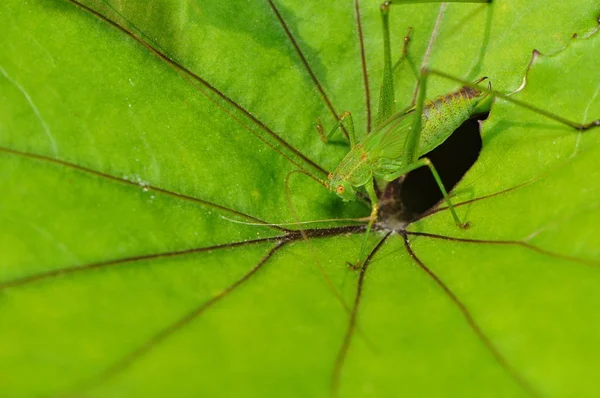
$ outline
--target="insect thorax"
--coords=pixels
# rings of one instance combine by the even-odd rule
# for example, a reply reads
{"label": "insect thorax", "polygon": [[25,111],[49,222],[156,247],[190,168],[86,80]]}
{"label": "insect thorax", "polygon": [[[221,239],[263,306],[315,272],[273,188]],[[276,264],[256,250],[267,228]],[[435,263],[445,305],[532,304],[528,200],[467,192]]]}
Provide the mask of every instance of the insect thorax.
{"label": "insect thorax", "polygon": [[367,153],[364,149],[361,144],[358,144],[348,153],[333,173],[333,177],[331,181],[332,188],[334,187],[341,181],[347,182],[356,187],[366,184],[372,177],[372,171],[369,162],[369,157]]}

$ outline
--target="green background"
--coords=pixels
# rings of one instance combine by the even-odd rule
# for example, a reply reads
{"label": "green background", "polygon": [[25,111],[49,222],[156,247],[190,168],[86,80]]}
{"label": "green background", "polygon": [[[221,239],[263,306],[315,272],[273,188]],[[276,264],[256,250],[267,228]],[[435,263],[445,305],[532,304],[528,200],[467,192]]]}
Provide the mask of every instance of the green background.
{"label": "green background", "polygon": [[[390,236],[373,258],[365,277],[355,332],[342,367],[335,366],[350,319],[332,290],[340,292],[346,305],[353,303],[360,273],[349,271],[344,262],[356,258],[362,235],[348,234],[304,241],[295,236],[241,284],[230,287],[255,267],[286,233],[276,228],[236,224],[221,217],[249,221],[235,211],[269,222],[294,222],[285,194],[285,179],[298,157],[245,114],[110,24],[66,1],[6,0],[0,6],[0,393],[4,397],[62,396],[111,397],[142,396],[329,396],[337,368],[340,396],[515,396],[592,397],[600,393],[595,379],[600,362],[600,236],[600,130],[578,133],[504,101],[496,101],[482,131],[484,147],[481,157],[453,193],[457,202],[503,193],[459,207],[459,215],[472,223],[470,230],[458,230],[445,210],[412,225],[408,230],[478,240],[470,243],[410,236],[413,251],[469,311],[476,329],[447,293],[409,257],[398,235]],[[508,94],[527,82],[517,98],[578,122],[600,118],[600,34],[595,34],[600,9],[594,0],[576,2],[499,0],[489,4],[449,4],[443,13],[437,34],[431,35],[441,5],[395,5],[391,15],[394,56],[399,56],[406,29],[414,27],[409,60],[398,73],[397,108],[410,104],[415,86],[414,69],[419,67],[433,35],[429,65],[468,80],[487,75],[497,89]],[[325,146],[314,129],[318,117],[329,127],[334,119],[267,0],[238,3],[188,1],[89,1],[88,5],[205,80],[327,171],[332,170],[348,150],[342,143]],[[276,1],[275,5],[337,113],[352,110],[359,136],[365,133],[367,118],[354,2]],[[292,174],[290,196],[301,220],[365,216],[369,210],[359,203],[345,204],[304,175]],[[360,6],[372,104],[376,106],[382,69],[379,1],[361,1]],[[432,77],[429,97],[458,88],[453,83]],[[188,253],[176,252],[255,239],[263,241]],[[544,54],[529,65],[534,48]],[[318,265],[324,268],[334,288],[329,287]],[[493,351],[475,332],[481,329]],[[374,246],[382,237],[373,233]]]}

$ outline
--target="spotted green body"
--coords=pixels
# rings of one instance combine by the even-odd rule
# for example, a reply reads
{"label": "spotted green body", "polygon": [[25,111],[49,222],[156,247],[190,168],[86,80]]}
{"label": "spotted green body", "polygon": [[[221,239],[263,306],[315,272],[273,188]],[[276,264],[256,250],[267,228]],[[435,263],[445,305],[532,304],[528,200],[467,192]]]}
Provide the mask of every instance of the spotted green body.
{"label": "spotted green body", "polygon": [[[376,178],[380,178],[390,181],[398,177],[398,172],[410,167],[413,160],[410,155],[410,139],[416,113],[414,107],[405,112],[392,116],[373,132],[367,135],[357,144],[353,146],[349,152],[331,175],[329,186],[331,190],[336,192],[341,198],[347,201],[356,199],[355,188],[364,186]],[[423,108],[421,129],[416,151],[417,158],[429,152],[441,144],[463,123],[470,118],[474,110],[484,96],[481,91],[466,86],[455,92],[441,97],[433,101],[429,101]]]}

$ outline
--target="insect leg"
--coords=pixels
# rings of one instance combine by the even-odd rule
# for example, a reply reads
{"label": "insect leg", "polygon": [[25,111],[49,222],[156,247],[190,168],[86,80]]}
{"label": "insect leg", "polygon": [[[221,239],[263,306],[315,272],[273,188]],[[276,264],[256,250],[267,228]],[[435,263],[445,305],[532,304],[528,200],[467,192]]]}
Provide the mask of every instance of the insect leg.
{"label": "insect leg", "polygon": [[[376,119],[375,127],[377,127],[395,113],[395,99],[393,75],[394,71],[406,55],[412,29],[410,28],[404,40],[403,57],[392,67],[389,21],[389,7],[393,4],[435,3],[442,3],[445,1],[435,0],[412,0],[408,1],[404,0],[387,0],[380,7],[380,11],[382,20],[384,47],[384,66],[378,113]],[[445,2],[460,3],[488,3],[493,0],[448,0]]]}
{"label": "insect leg", "polygon": [[391,52],[389,22],[389,7],[392,3],[390,1],[386,1],[380,6],[380,10],[382,21],[384,45],[384,70],[380,96],[379,107],[376,122],[376,127],[388,118],[394,113],[395,104],[393,79],[392,70]]}
{"label": "insect leg", "polygon": [[392,72],[396,72],[401,63],[407,58],[408,54],[408,46],[410,42],[412,34],[413,28],[409,26],[407,33],[404,38],[403,50],[401,55],[392,68]]}
{"label": "insect leg", "polygon": [[367,248],[368,239],[372,226],[376,220],[379,209],[379,201],[376,193],[373,178],[364,186],[367,192],[371,201],[371,212],[360,251],[357,263],[351,265],[351,269],[359,269],[365,260],[368,253]]}
{"label": "insect leg", "polygon": [[[415,115],[413,124],[410,132],[407,136],[404,146],[403,156],[403,160],[402,164],[411,165],[416,162],[418,157],[417,152],[421,133],[422,123],[422,117],[425,99],[426,96],[428,71],[424,68],[420,70],[419,79],[419,87],[415,109]],[[400,174],[401,175],[407,172]]]}
{"label": "insect leg", "polygon": [[467,228],[469,224],[461,222],[456,212],[447,192],[435,167],[428,158],[418,159],[418,149],[422,125],[422,118],[427,86],[427,82],[430,71],[426,68],[422,68],[419,75],[419,88],[415,110],[415,116],[411,131],[407,136],[404,147],[402,164],[407,166],[389,175],[385,176],[385,179],[390,181],[415,169],[422,166],[427,166],[430,170],[437,184],[447,203],[456,224],[462,228]]}
{"label": "insect leg", "polygon": [[467,222],[463,223],[458,216],[446,189],[433,163],[427,158],[421,158],[410,164],[410,165],[384,177],[385,180],[391,181],[420,167],[427,166],[430,170],[441,192],[442,193],[456,224],[461,228],[465,229],[469,227],[469,223]]}
{"label": "insect leg", "polygon": [[352,148],[356,145],[356,140],[353,121],[351,113],[349,111],[345,111],[341,114],[339,119],[329,133],[325,135],[322,125],[320,123],[317,125],[317,129],[320,135],[323,142],[327,143],[333,134],[343,125],[346,129],[348,133],[349,142]]}
{"label": "insect leg", "polygon": [[434,69],[424,69],[421,73],[436,75],[459,83],[465,86],[475,88],[487,93],[493,97],[502,99],[520,106],[531,111],[568,126],[579,131],[583,131],[591,128],[600,126],[600,118],[587,123],[580,123],[569,120],[561,116],[552,113],[516,99],[515,99],[508,95],[499,92],[489,87],[485,89],[478,86],[472,82],[469,82]]}

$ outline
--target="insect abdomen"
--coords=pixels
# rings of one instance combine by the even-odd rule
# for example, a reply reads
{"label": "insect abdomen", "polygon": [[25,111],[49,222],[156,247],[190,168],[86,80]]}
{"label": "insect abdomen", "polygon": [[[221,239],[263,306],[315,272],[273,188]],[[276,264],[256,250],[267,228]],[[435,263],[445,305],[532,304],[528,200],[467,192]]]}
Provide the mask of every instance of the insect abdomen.
{"label": "insect abdomen", "polygon": [[481,91],[468,87],[464,87],[453,93],[440,97],[434,101],[430,101],[426,103],[423,111],[423,121],[421,135],[419,145],[419,155],[429,152],[443,142],[464,122],[470,118],[475,108],[481,99],[482,93]]}

